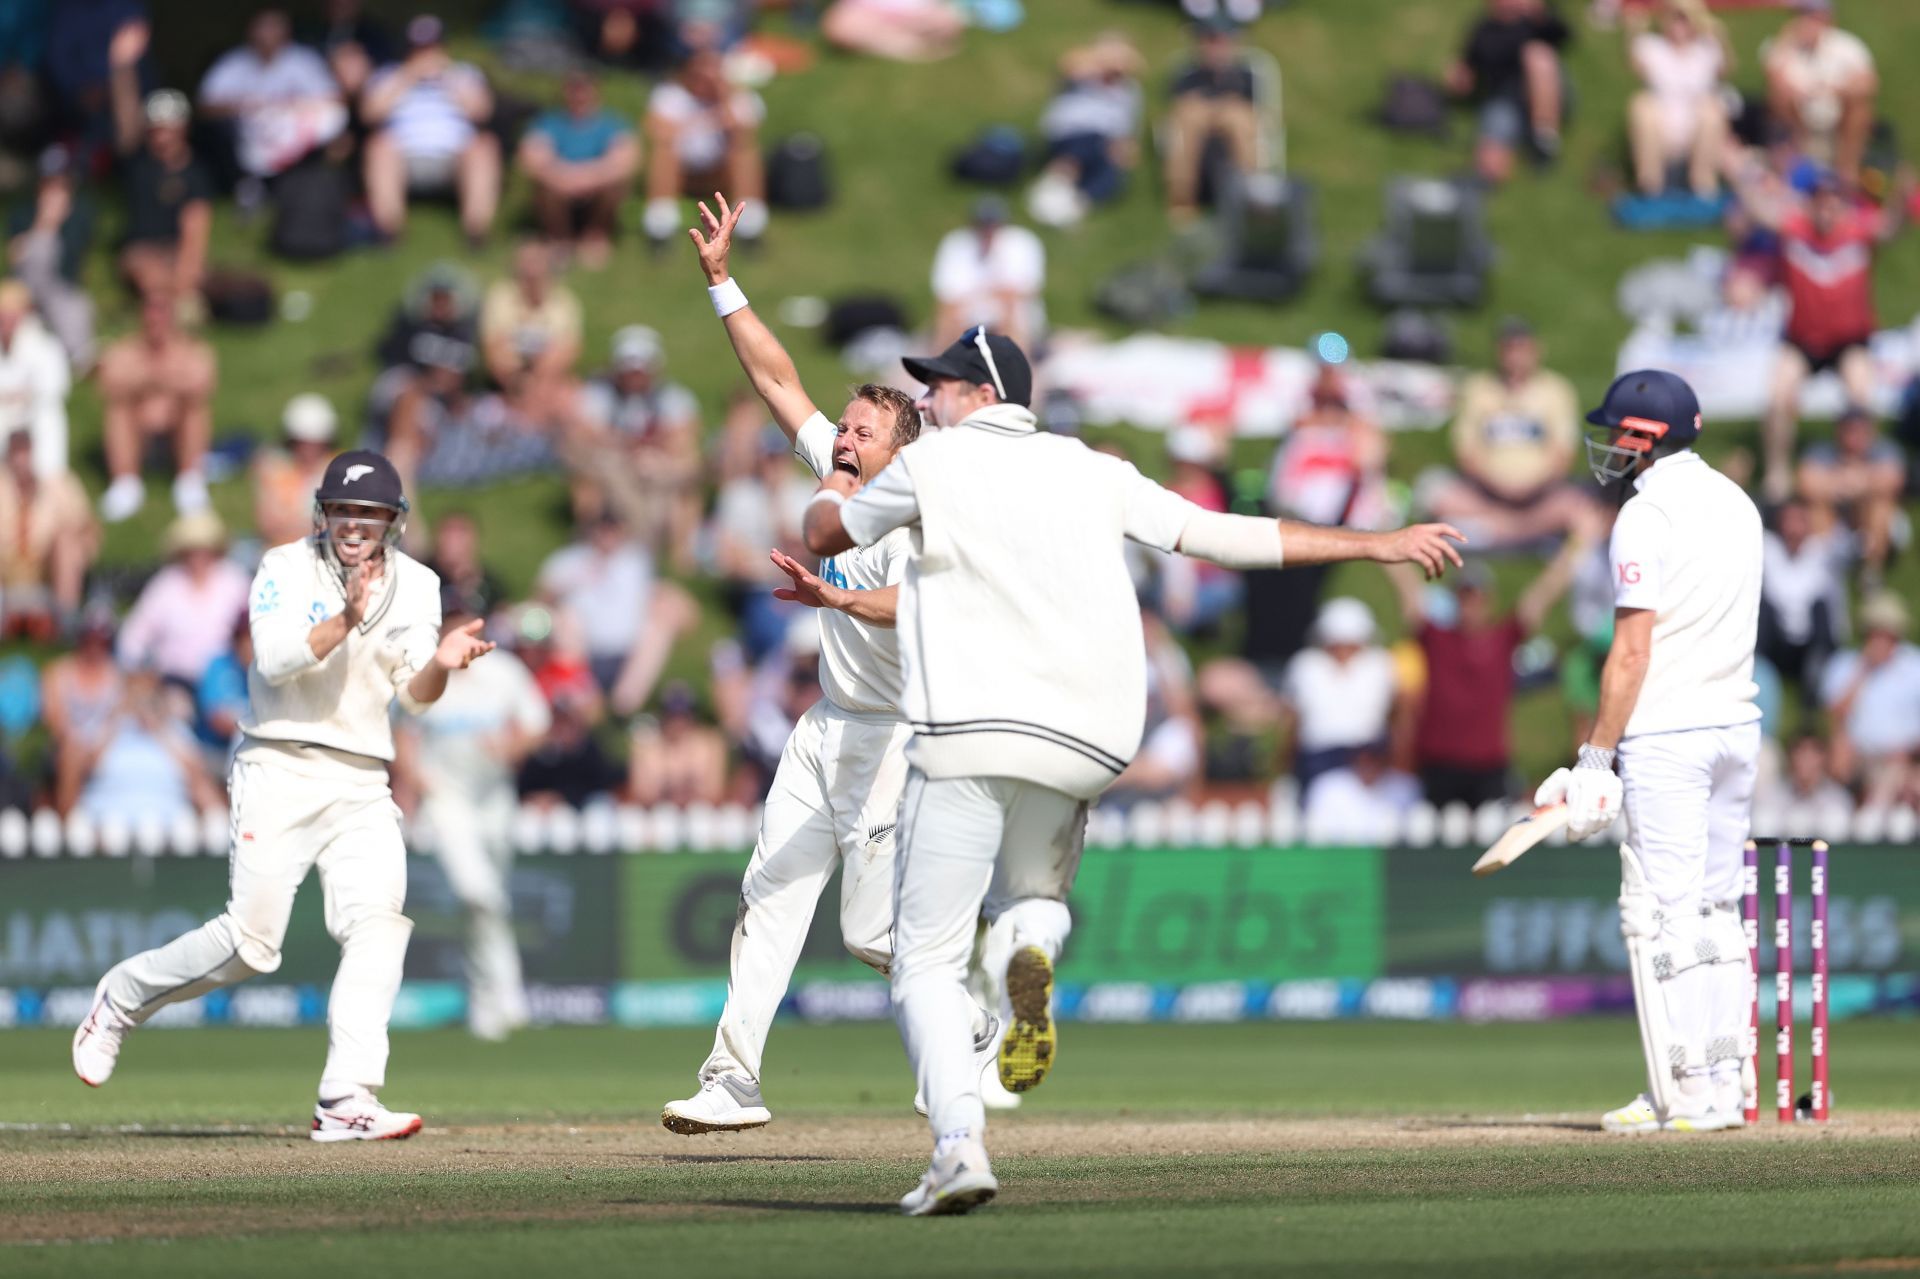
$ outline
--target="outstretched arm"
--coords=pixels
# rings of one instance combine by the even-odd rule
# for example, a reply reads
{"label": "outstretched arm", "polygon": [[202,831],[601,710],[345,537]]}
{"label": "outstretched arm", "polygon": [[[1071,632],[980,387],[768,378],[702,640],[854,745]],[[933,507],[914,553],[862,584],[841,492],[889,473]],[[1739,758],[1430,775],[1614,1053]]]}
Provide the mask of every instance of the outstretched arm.
{"label": "outstretched arm", "polygon": [[[797,369],[778,339],[740,295],[737,306],[722,317],[733,349],[757,396],[764,402],[781,430],[792,441],[802,426],[817,410],[801,385]],[[733,206],[717,191],[713,197],[720,210],[717,217],[703,200],[699,206],[703,227],[688,230],[710,289],[718,289],[730,282],[728,259],[733,231],[741,213],[741,206]]]}

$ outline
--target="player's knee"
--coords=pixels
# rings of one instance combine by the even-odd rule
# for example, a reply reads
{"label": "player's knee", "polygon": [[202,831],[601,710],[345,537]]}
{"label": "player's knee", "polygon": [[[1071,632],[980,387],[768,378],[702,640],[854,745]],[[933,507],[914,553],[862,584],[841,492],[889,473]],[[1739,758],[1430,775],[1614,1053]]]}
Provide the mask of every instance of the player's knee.
{"label": "player's knee", "polygon": [[397,941],[403,945],[413,929],[413,922],[395,909],[381,907],[343,913],[328,920],[328,931],[335,941],[343,946],[350,942],[372,940]]}
{"label": "player's knee", "polygon": [[884,933],[877,937],[861,937],[849,934],[843,935],[843,944],[851,956],[884,976],[889,976],[893,958],[889,936]]}

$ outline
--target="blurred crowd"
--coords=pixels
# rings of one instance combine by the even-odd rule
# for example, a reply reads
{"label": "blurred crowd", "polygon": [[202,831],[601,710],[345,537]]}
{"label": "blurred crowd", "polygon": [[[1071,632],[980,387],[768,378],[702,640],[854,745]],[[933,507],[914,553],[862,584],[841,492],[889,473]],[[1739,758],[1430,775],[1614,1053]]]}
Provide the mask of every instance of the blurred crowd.
{"label": "blurred crowd", "polygon": [[[311,490],[330,456],[359,439],[390,454],[412,490],[473,490],[514,477],[547,476],[572,530],[522,598],[508,594],[492,562],[512,530],[487,521],[485,496],[409,528],[410,549],[443,577],[446,611],[483,617],[540,705],[496,745],[530,804],[757,802],[792,723],[819,695],[817,629],[805,608],[777,598],[771,548],[804,558],[798,525],[812,486],[744,390],[715,418],[676,380],[663,334],[631,323],[593,347],[569,274],[602,268],[625,227],[662,246],[683,233],[691,196],[722,188],[745,204],[739,235],[751,242],[769,223],[764,78],[807,73],[807,45],[762,34],[746,0],[584,0],[506,4],[491,34],[506,62],[546,73],[547,101],[507,102],[429,14],[399,20],[337,0],[310,29],[266,7],[188,93],[162,83],[140,0],[0,6],[0,147],[29,163],[8,223],[8,278],[0,284],[0,626],[45,656],[0,658],[0,732],[11,744],[0,801],[109,815],[179,814],[217,804],[247,685],[247,584],[263,548],[308,534]],[[1322,569],[1242,574],[1143,553],[1136,566],[1152,661],[1147,741],[1110,800],[1259,796],[1291,777],[1315,838],[1366,838],[1418,802],[1478,804],[1522,795],[1511,742],[1515,696],[1556,687],[1582,733],[1613,621],[1605,546],[1616,503],[1585,480],[1579,397],[1525,317],[1494,325],[1494,361],[1459,384],[1448,465],[1410,474],[1351,367],[1323,363],[1272,455],[1253,462],[1217,422],[1193,422],[1135,460],[1200,505],[1362,527],[1441,518],[1468,532],[1475,559],[1448,585],[1392,576],[1368,597],[1331,593]],[[1913,189],[1883,141],[1873,57],[1821,0],[1801,0],[1757,57],[1765,87],[1743,98],[1729,90],[1738,51],[1697,0],[1595,5],[1586,25],[1623,24],[1631,96],[1625,176],[1641,193],[1682,192],[1725,202],[1727,321],[1775,325],[1780,345],[1760,455],[1725,462],[1764,493],[1769,524],[1760,682],[1775,738],[1763,786],[1808,805],[1920,803],[1920,652],[1886,571],[1910,544],[1911,450],[1871,410],[1874,249],[1900,229]],[[449,260],[405,281],[367,356],[378,371],[362,405],[299,393],[249,460],[251,528],[231,529],[211,510],[207,475],[221,371],[202,326],[249,304],[251,281],[223,267],[211,234],[215,201],[271,216],[275,249],[298,258],[399,241],[417,199],[447,199],[473,247],[500,233],[502,179],[517,170],[529,183],[531,229],[496,280]],[[1043,229],[1075,225],[1138,181],[1148,154],[1174,231],[1208,217],[1224,174],[1271,164],[1277,69],[1243,35],[1260,4],[1187,2],[1192,37],[1165,79],[1165,111],[1147,120],[1149,57],[1121,34],[1098,33],[1061,54],[1022,205]],[[1523,161],[1554,165],[1577,97],[1561,59],[1576,21],[1546,0],[1490,0],[1440,80],[1473,114],[1470,164],[1490,193]],[[983,321],[1041,353],[1048,343],[1046,240],[990,194],[932,252],[933,345]],[[914,0],[836,0],[809,7],[826,42],[854,55],[918,61],[945,56],[988,6]],[[174,515],[153,572],[97,566],[103,527],[140,511],[155,467],[168,479]],[[70,469],[67,410],[74,383],[99,386],[107,482],[91,495]],[[99,343],[84,264],[106,250],[139,318],[127,335]],[[1799,441],[1799,391],[1814,377],[1841,379],[1850,402],[1829,440]],[[632,121],[602,104],[598,78],[611,68],[651,78],[644,116]],[[96,244],[102,199],[124,206],[121,240]],[[37,767],[16,745],[45,731]]]}

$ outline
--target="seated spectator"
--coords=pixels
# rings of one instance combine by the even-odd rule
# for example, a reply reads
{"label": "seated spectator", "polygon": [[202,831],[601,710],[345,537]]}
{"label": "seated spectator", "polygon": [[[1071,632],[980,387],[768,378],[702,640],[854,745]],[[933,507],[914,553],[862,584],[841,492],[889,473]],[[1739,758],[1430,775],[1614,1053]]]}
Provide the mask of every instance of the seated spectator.
{"label": "seated spectator", "polygon": [[539,115],[521,140],[518,159],[533,185],[534,210],[543,234],[553,244],[576,244],[582,265],[597,270],[608,262],[620,205],[628,194],[640,160],[638,140],[625,118],[603,107],[595,81],[583,72],[569,73],[564,84],[564,108]]}
{"label": "seated spectator", "polygon": [[1776,793],[1758,795],[1756,806],[1775,810],[1788,829],[1813,830],[1833,829],[1850,820],[1854,807],[1852,798],[1845,787],[1832,779],[1828,746],[1817,734],[1803,733],[1794,739],[1787,749],[1787,768]]}
{"label": "seated spectator", "polygon": [[723,484],[716,499],[710,527],[715,566],[729,604],[739,619],[739,638],[746,645],[748,660],[755,663],[780,646],[787,630],[806,609],[774,598],[775,589],[789,586],[789,578],[769,560],[769,552],[775,549],[805,559],[801,529],[804,513],[815,487],[793,462],[791,442],[771,427],[763,433],[760,465],[752,472]]}
{"label": "seated spectator", "polygon": [[213,348],[181,331],[174,296],[163,290],[150,293],[142,301],[140,330],[110,345],[103,354],[100,367],[104,446],[111,483],[99,503],[104,520],[111,523],[127,519],[143,506],[146,493],[139,473],[149,443],[158,436],[171,442],[177,472],[171,491],[176,511],[185,514],[203,510],[209,504],[203,465],[212,434],[212,402],[217,374]]}
{"label": "seated spectator", "polygon": [[275,177],[342,135],[349,120],[342,93],[322,55],[293,41],[291,20],[285,10],[269,8],[256,11],[249,21],[246,42],[216,60],[202,81],[198,93],[201,117],[234,127],[234,156],[242,173],[257,179]]}
{"label": "seated spectator", "polygon": [[1569,539],[1552,563],[1526,589],[1510,614],[1498,610],[1492,574],[1477,560],[1455,575],[1452,587],[1424,585],[1419,574],[1388,571],[1398,589],[1403,615],[1425,662],[1425,682],[1415,719],[1413,758],[1426,799],[1437,807],[1460,801],[1471,807],[1508,798],[1512,782],[1511,727],[1516,652],[1539,631],[1595,539],[1590,528]]}
{"label": "seated spectator", "polygon": [[522,803],[541,809],[568,807],[577,809],[608,800],[623,782],[619,764],[608,756],[592,732],[591,705],[573,694],[563,694],[552,701],[552,722],[547,734],[520,765],[517,786]]}
{"label": "seated spectator", "polygon": [[508,609],[506,619],[507,645],[523,660],[550,708],[569,698],[590,726],[599,724],[605,715],[604,703],[589,665],[578,619],[564,609],[550,609],[540,603],[528,603]]}
{"label": "seated spectator", "polygon": [[1798,493],[1805,499],[1814,533],[1830,536],[1842,530],[1851,530],[1857,540],[1865,581],[1875,590],[1884,576],[1907,479],[1907,462],[1899,445],[1882,434],[1876,419],[1870,411],[1854,405],[1845,410],[1836,425],[1833,441],[1812,444],[1803,456],[1798,469]]}
{"label": "seated spectator", "polygon": [[358,102],[374,70],[395,61],[395,42],[389,30],[379,19],[364,13],[363,0],[325,0],[320,18],[308,34],[306,42],[320,51],[325,58],[335,81],[350,107]]}
{"label": "seated spectator", "polygon": [[1310,389],[1308,406],[1298,415],[1275,456],[1268,478],[1268,507],[1275,514],[1319,524],[1366,528],[1380,528],[1387,516],[1386,471],[1388,447],[1385,435],[1373,417],[1354,406],[1355,388],[1337,366],[1321,364]]}
{"label": "seated spectator", "polygon": [[123,696],[123,675],[114,658],[116,620],[110,605],[96,601],[83,610],[71,651],[50,660],[41,673],[41,718],[47,726],[56,775],[60,761],[91,750],[101,743]]}
{"label": "seated spectator", "polygon": [[1628,48],[1631,66],[1643,86],[1629,101],[1628,129],[1636,186],[1643,195],[1658,196],[1669,188],[1669,174],[1677,165],[1684,168],[1688,186],[1699,198],[1714,199],[1719,193],[1721,163],[1729,140],[1727,114],[1719,92],[1733,62],[1723,29],[1701,0],[1664,0],[1656,28],[1634,35]]}
{"label": "seated spectator", "polygon": [[384,418],[393,401],[406,384],[432,369],[456,369],[465,374],[479,367],[478,298],[476,286],[464,270],[449,263],[436,263],[410,284],[404,300],[395,311],[374,352],[384,371],[372,394],[377,417]]}
{"label": "seated spectator", "polygon": [[1348,762],[1318,775],[1304,791],[1303,834],[1307,843],[1323,845],[1377,846],[1399,841],[1408,812],[1421,800],[1420,782],[1390,766],[1391,753],[1385,741],[1364,743],[1352,753]]}
{"label": "seated spectator", "polygon": [[1447,82],[1452,92],[1477,104],[1476,170],[1487,182],[1502,183],[1512,175],[1516,154],[1526,145],[1540,161],[1551,162],[1559,156],[1566,101],[1566,87],[1561,51],[1573,35],[1550,0],[1487,0],[1486,9],[1469,33],[1459,59],[1449,68]]}
{"label": "seated spectator", "polygon": [[249,617],[244,612],[236,616],[232,627],[230,647],[210,661],[195,690],[195,734],[202,746],[209,768],[217,775],[224,775],[231,752],[239,745],[240,725],[249,708],[248,672],[254,657]]}
{"label": "seated spectator", "polygon": [[435,526],[431,553],[426,560],[440,578],[445,591],[452,593],[467,604],[477,616],[488,617],[508,600],[504,584],[481,558],[479,523],[469,511],[453,510],[441,515]]}
{"label": "seated spectator", "polygon": [[1238,48],[1236,24],[1219,18],[1197,25],[1193,59],[1176,73],[1171,88],[1172,100],[1165,133],[1164,171],[1169,213],[1175,223],[1188,223],[1198,216],[1204,168],[1216,138],[1233,170],[1244,175],[1257,169],[1260,121],[1256,105],[1257,88],[1254,73]]}
{"label": "seated spectator", "polygon": [[643,717],[635,724],[630,740],[628,799],[640,806],[718,804],[725,800],[727,779],[727,747],[723,733],[697,716],[697,700],[690,686],[676,680],[662,691],[659,718]]}
{"label": "seated spectator", "polygon": [[1497,372],[1471,374],[1462,385],[1451,436],[1458,474],[1422,478],[1422,499],[1435,518],[1460,525],[1478,551],[1508,549],[1562,536],[1590,513],[1592,501],[1567,478],[1580,444],[1578,409],[1573,387],[1564,377],[1541,366],[1541,347],[1530,325],[1516,317],[1502,322],[1497,349]]}
{"label": "seated spectator", "polygon": [[1879,82],[1871,51],[1861,39],[1834,26],[1831,0],[1793,0],[1795,12],[1777,37],[1762,48],[1762,60],[1767,82],[1767,106],[1772,119],[1786,126],[1793,149],[1833,168],[1846,182],[1857,182],[1874,121]]}
{"label": "seated spectator", "polygon": [[1143,610],[1142,619],[1147,646],[1148,698],[1145,728],[1139,751],[1100,800],[1123,810],[1138,801],[1161,801],[1189,795],[1202,779],[1204,753],[1203,736],[1193,691],[1193,669],[1185,652],[1157,617]]}
{"label": "seated spectator", "polygon": [[731,86],[725,78],[721,55],[713,49],[698,49],[687,55],[671,79],[664,80],[651,91],[643,123],[649,148],[643,232],[658,247],[683,233],[680,199],[724,190],[742,209],[736,233],[744,241],[762,236],[767,224],[764,164],[757,133],[766,113],[763,102],[753,90]]}
{"label": "seated spectator", "polygon": [[15,204],[9,219],[7,261],[32,294],[34,304],[65,352],[75,372],[83,377],[92,370],[97,354],[95,336],[95,307],[81,279],[97,221],[96,205],[78,181],[72,151],[56,144],[40,154],[38,185],[32,197]]}
{"label": "seated spectator", "polygon": [[67,400],[72,384],[66,354],[33,313],[32,295],[25,283],[13,279],[0,281],[0,436],[9,437],[20,431],[30,436],[34,471],[49,478],[65,472],[68,466],[68,433]]}
{"label": "seated spectator", "polygon": [[819,680],[820,627],[809,611],[793,618],[782,643],[756,665],[745,662],[743,649],[731,642],[715,646],[712,656],[714,698],[720,720],[742,757],[741,788],[748,796],[764,796],[795,723],[823,696]]}
{"label": "seated spectator", "polygon": [[948,345],[973,325],[984,324],[1031,350],[1045,334],[1045,317],[1042,296],[1046,281],[1045,250],[1039,238],[1031,229],[1009,224],[1007,204],[997,196],[984,196],[973,204],[969,225],[948,232],[939,243],[933,260],[931,285],[936,305],[934,344]]}
{"label": "seated spectator", "polygon": [[585,536],[550,555],[539,569],[535,590],[540,599],[571,615],[579,624],[585,653],[597,686],[618,714],[632,714],[646,703],[677,639],[697,623],[698,609],[682,587],[656,579],[652,560],[643,546],[631,536],[619,516],[609,511],[585,530]]}
{"label": "seated spectator", "polygon": [[636,509],[629,513],[637,535],[656,555],[671,554],[676,564],[689,565],[704,501],[698,402],[686,387],[663,376],[664,348],[658,332],[643,325],[629,325],[613,334],[609,372],[584,384],[576,408],[593,444],[611,452],[593,468],[596,474],[616,469],[637,486]]}
{"label": "seated spectator", "polygon": [[1916,752],[1920,752],[1920,648],[1906,642],[1909,620],[1906,606],[1897,595],[1882,593],[1866,601],[1861,610],[1862,639],[1859,649],[1837,653],[1827,665],[1822,681],[1822,698],[1829,715],[1833,776],[1858,791],[1865,807],[1885,807],[1913,798],[1916,782],[1914,770]]}
{"label": "seated spectator", "polygon": [[282,412],[282,446],[265,448],[256,453],[253,463],[253,512],[255,529],[264,548],[268,548],[303,539],[313,532],[313,495],[334,452],[339,419],[330,401],[316,393],[309,392],[293,397]]}
{"label": "seated spectator", "polygon": [[575,392],[575,371],[581,352],[581,311],[578,299],[568,286],[555,282],[552,249],[531,239],[519,245],[514,254],[511,278],[494,283],[486,293],[479,320],[479,338],[487,373],[517,413],[541,425],[554,424],[566,412]]}
{"label": "seated spectator", "polygon": [[0,471],[0,618],[0,635],[23,635],[44,642],[54,639],[78,613],[87,576],[100,548],[100,531],[82,486],[65,468],[47,477],[36,473],[30,432],[16,430],[6,437],[5,469]]}
{"label": "seated spectator", "polygon": [[833,0],[821,16],[821,34],[832,46],[845,52],[903,62],[928,62],[943,59],[956,51],[967,21],[963,12],[949,0]]}
{"label": "seated spectator", "polygon": [[132,829],[155,821],[165,824],[197,817],[201,811],[223,805],[224,798],[196,748],[180,692],[166,686],[155,671],[140,668],[127,674],[123,699],[95,743],[77,747],[57,763],[56,807],[63,813],[79,810],[100,824],[119,824]]}
{"label": "seated spectator", "polygon": [[[550,469],[555,457],[547,424],[518,413],[504,396],[492,393],[474,394],[467,385],[470,368],[456,344],[439,344],[424,352],[425,359],[444,361],[397,378],[393,369],[375,385],[373,447],[382,447],[409,486],[432,488],[465,487]],[[398,390],[388,402],[380,393]]]}
{"label": "seated spectator", "polygon": [[1740,191],[1742,206],[1755,222],[1776,232],[1781,244],[1780,262],[1791,309],[1774,369],[1762,434],[1764,458],[1763,480],[1770,500],[1784,499],[1791,483],[1790,466],[1803,386],[1810,376],[1836,371],[1852,404],[1869,404],[1875,387],[1869,344],[1877,326],[1872,277],[1875,250],[1898,234],[1904,222],[1904,192],[1880,208],[1853,202],[1833,174],[1822,174],[1803,210],[1789,191],[1769,192],[1744,179]]}
{"label": "seated spectator", "polygon": [[1365,604],[1351,597],[1338,597],[1323,604],[1314,625],[1314,645],[1297,654],[1286,668],[1279,691],[1281,724],[1286,731],[1291,772],[1305,791],[1319,775],[1348,764],[1363,746],[1388,738],[1400,702],[1393,658],[1377,644],[1374,617]]}
{"label": "seated spectator", "polygon": [[164,546],[169,562],[146,583],[119,632],[116,657],[126,670],[151,669],[192,695],[210,663],[229,648],[231,619],[247,610],[251,575],[225,556],[227,538],[224,524],[212,510],[178,517],[168,529]]}
{"label": "seated spectator", "polygon": [[1846,575],[1855,553],[1853,538],[1843,528],[1833,525],[1817,530],[1807,503],[1796,497],[1777,508],[1764,540],[1761,612],[1757,650],[1784,678],[1799,685],[1804,703],[1811,707],[1822,685],[1822,669],[1845,634],[1848,613]]}
{"label": "seated spectator", "polygon": [[140,103],[132,65],[115,67],[116,117],[124,163],[123,186],[128,211],[118,261],[122,276],[140,295],[166,294],[177,307],[196,308],[205,277],[212,222],[213,181],[188,144],[188,128],[191,112],[185,95],[173,90],[157,90]]}
{"label": "seated spectator", "polygon": [[461,225],[470,245],[482,245],[490,232],[499,200],[502,178],[499,139],[487,127],[494,111],[493,95],[482,72],[469,64],[453,61],[443,46],[443,27],[438,18],[422,15],[407,24],[407,51],[401,62],[373,73],[360,103],[361,120],[373,130],[364,147],[364,180],[370,212],[378,232],[392,239],[403,232],[409,195],[454,193]]}
{"label": "seated spectator", "polygon": [[1137,48],[1121,33],[1106,31],[1088,44],[1071,48],[1059,59],[1062,83],[1042,115],[1040,126],[1047,148],[1047,167],[1029,195],[1029,211],[1042,225],[1065,226],[1079,222],[1091,205],[1109,202],[1120,194],[1137,158],[1143,95],[1139,81],[1145,63]]}

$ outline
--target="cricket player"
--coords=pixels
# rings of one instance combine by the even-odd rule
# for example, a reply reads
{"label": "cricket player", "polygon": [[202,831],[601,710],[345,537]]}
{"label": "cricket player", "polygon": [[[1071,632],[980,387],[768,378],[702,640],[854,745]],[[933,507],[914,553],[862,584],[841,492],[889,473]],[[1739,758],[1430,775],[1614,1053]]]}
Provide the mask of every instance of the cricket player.
{"label": "cricket player", "polygon": [[[847,548],[822,562],[817,575],[778,551],[772,557],[795,584],[776,593],[819,609],[822,698],[801,717],[788,740],[765,801],[759,837],[745,877],[732,943],[727,1001],[695,1096],[665,1104],[662,1124],[686,1135],[760,1127],[771,1120],[760,1089],[764,1045],[819,902],[837,864],[842,871],[840,913],[843,941],[853,955],[885,975],[891,962],[893,855],[908,732],[900,712],[900,659],[894,618],[910,542],[901,530],[857,551]],[[716,193],[717,215],[702,202],[703,230],[690,230],[715,307],[748,379],[799,456],[819,476],[840,475],[853,490],[881,471],[920,432],[920,416],[911,398],[892,388],[871,384],[855,387],[837,425],[820,413],[801,386],[794,364],[728,273],[728,251],[740,211]],[[985,1050],[995,1028],[976,1004],[969,1025]]]}
{"label": "cricket player", "polygon": [[[502,650],[488,661],[450,675],[444,695],[400,732],[410,749],[404,753],[420,794],[419,816],[435,835],[435,852],[452,888],[468,914],[466,957],[469,987],[468,1026],[476,1038],[497,1042],[526,1025],[529,1017],[518,947],[511,924],[512,826],[518,803],[515,781],[518,766],[541,743],[552,723],[548,704],[527,667],[515,654]],[[458,631],[479,618],[478,605],[459,592],[442,588],[442,633]]]}
{"label": "cricket player", "polygon": [[828,472],[806,515],[806,542],[816,554],[839,556],[912,530],[912,547],[898,607],[909,768],[899,816],[892,983],[895,1014],[929,1108],[934,1150],[930,1170],[900,1204],[908,1216],[964,1212],[998,1191],[984,1147],[984,1112],[970,1039],[975,1004],[965,985],[977,916],[1021,918],[1021,942],[1007,969],[1017,1019],[1001,1050],[1001,1068],[1052,1059],[1055,1038],[1045,998],[1070,921],[1065,902],[1080,857],[1088,805],[1119,776],[1140,746],[1146,707],[1145,645],[1124,540],[1244,569],[1362,559],[1418,562],[1432,576],[1458,560],[1456,531],[1436,524],[1377,534],[1208,512],[1149,480],[1127,462],[1040,430],[1029,407],[1033,379],[1027,358],[1013,340],[975,327],[937,357],[908,360],[905,368],[929,387],[921,404],[936,427],[861,486],[841,472]]}
{"label": "cricket player", "polygon": [[1605,829],[1625,811],[1620,909],[1648,1075],[1648,1092],[1601,1119],[1607,1132],[1718,1130],[1741,1125],[1749,957],[1740,919],[1740,883],[1761,739],[1753,671],[1762,573],[1762,523],[1750,497],[1691,450],[1702,429],[1697,398],[1683,378],[1646,369],[1619,376],[1587,420],[1589,465],[1602,484],[1632,486],[1610,536],[1616,618],[1595,724],[1572,769],[1560,768],[1540,786],[1535,802],[1569,805],[1568,837],[1581,840]]}
{"label": "cricket player", "polygon": [[119,963],[103,977],[71,1047],[74,1069],[90,1087],[108,1082],[127,1034],[163,1007],[277,969],[294,897],[310,869],[320,872],[327,928],[342,950],[328,1005],[329,1046],[309,1135],[320,1142],[405,1138],[423,1126],[419,1115],[390,1110],[377,1099],[388,1059],[388,1027],[412,924],[402,913],[406,884],[405,851],[387,774],[394,752],[389,713],[393,701],[416,713],[441,697],[450,675],[491,650],[477,620],[441,635],[438,577],[397,549],[409,507],[394,465],[376,452],[352,451],[332,459],[316,492],[313,536],[268,550],[252,584],[249,614],[255,657],[248,674],[249,706],[230,779],[230,897],[224,913],[172,942]]}

